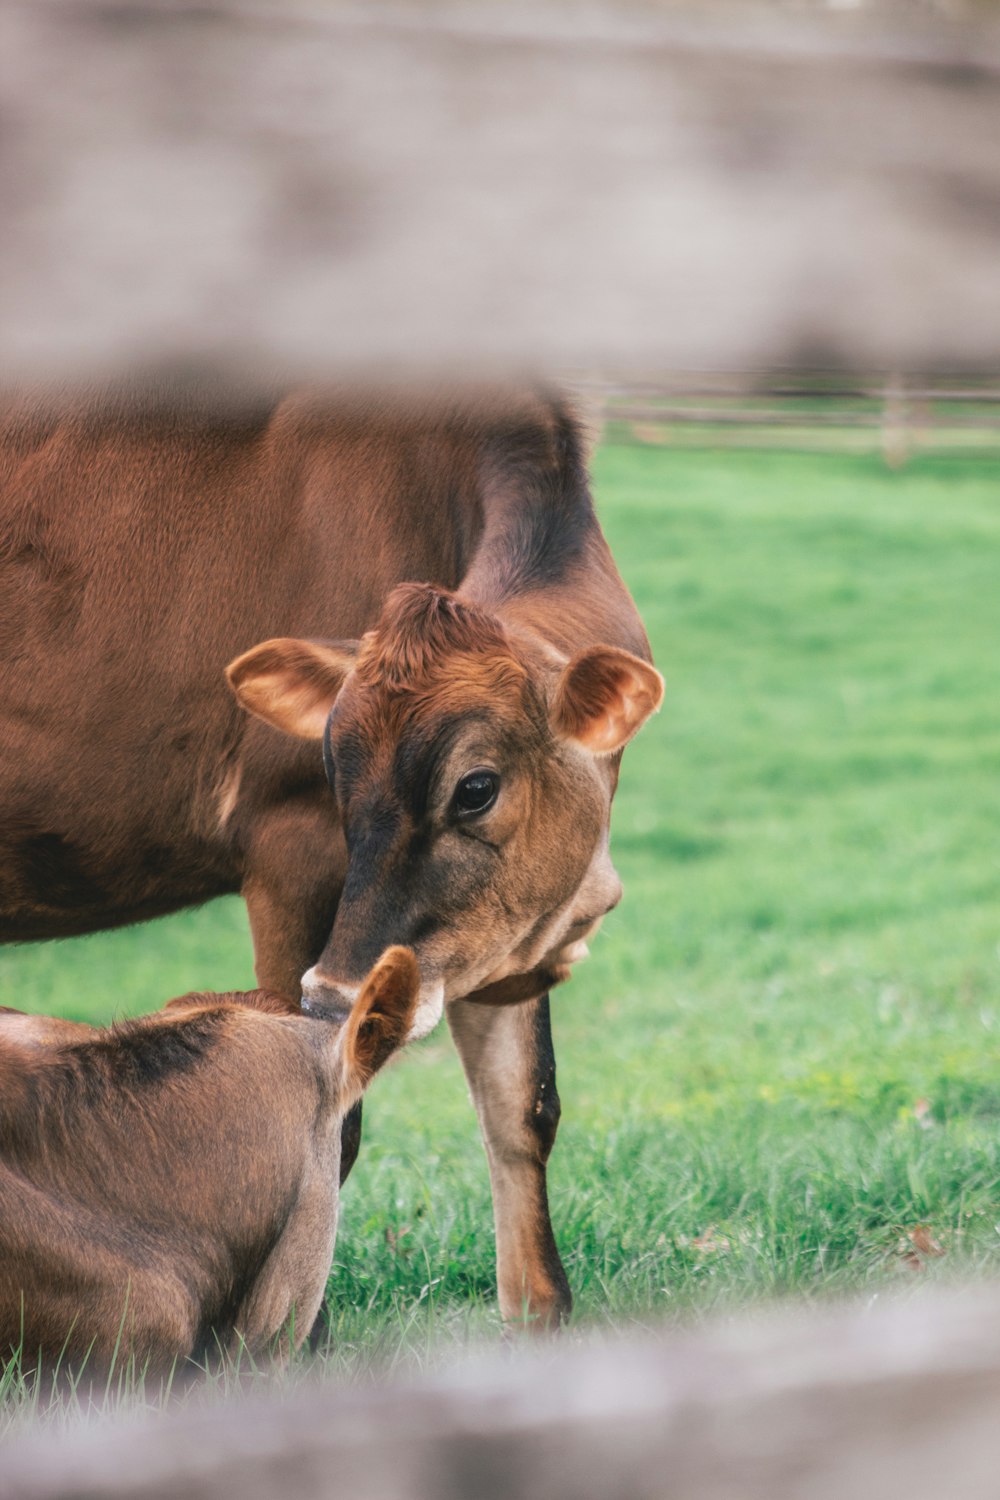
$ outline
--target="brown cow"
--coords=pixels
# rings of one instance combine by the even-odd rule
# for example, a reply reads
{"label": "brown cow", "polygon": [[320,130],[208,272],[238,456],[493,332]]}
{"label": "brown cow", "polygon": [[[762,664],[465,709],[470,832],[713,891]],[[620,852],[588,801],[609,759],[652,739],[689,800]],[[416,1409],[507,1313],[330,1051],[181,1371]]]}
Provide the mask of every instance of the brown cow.
{"label": "brown cow", "polygon": [[[546,988],[565,973],[621,889],[608,855],[608,822],[621,748],[661,699],[644,632],[593,515],[579,430],[562,402],[547,395],[498,393],[425,401],[297,394],[226,405],[202,392],[133,390],[86,399],[12,402],[0,415],[0,936],[10,940],[65,935],[146,918],[233,889],[247,899],[259,984],[292,997],[304,986],[311,1007],[339,1006],[383,948],[400,941],[416,951],[431,1007],[443,995],[485,1137],[495,1203],[500,1304],[504,1315],[554,1321],[571,1305],[546,1206],[545,1167],[559,1117]],[[230,661],[230,679],[250,718],[227,693],[222,673]],[[323,776],[322,738],[333,790]]]}
{"label": "brown cow", "polygon": [[411,952],[392,947],[368,976],[352,1009],[333,1019],[307,1019],[294,1001],[266,993],[185,996],[158,1014],[103,1030],[3,1011],[0,1024],[0,1358],[19,1348],[28,1367],[38,1359],[103,1373],[119,1356],[157,1373],[189,1359],[201,1362],[215,1351],[262,1350],[278,1338],[299,1346],[316,1318],[329,1274],[336,1230],[342,1120],[376,1071],[415,1029],[419,974]]}

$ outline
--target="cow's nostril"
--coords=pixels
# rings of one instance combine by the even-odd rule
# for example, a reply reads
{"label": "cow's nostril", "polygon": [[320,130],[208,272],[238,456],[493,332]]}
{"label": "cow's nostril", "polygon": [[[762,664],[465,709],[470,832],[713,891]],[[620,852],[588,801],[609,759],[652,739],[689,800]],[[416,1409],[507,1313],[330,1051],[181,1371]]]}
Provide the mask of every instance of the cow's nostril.
{"label": "cow's nostril", "polygon": [[343,1020],[350,1014],[357,991],[357,987],[341,985],[327,976],[322,974],[315,967],[303,974],[300,1006],[303,1013],[316,1018],[331,1020]]}
{"label": "cow's nostril", "polygon": [[308,994],[304,991],[301,998],[300,1007],[303,1014],[319,1019],[344,1021],[351,1014],[352,1002],[337,990],[320,991],[313,988]]}

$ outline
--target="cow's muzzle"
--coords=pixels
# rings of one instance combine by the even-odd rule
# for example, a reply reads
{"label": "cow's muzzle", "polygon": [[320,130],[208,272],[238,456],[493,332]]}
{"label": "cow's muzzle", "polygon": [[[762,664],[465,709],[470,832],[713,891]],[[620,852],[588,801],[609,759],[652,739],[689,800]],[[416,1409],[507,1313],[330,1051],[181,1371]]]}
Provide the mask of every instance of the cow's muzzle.
{"label": "cow's muzzle", "polygon": [[347,1021],[354,1003],[360,991],[361,985],[341,983],[322,973],[316,965],[303,974],[302,982],[301,1009],[304,1014],[318,1019],[341,1022]]}
{"label": "cow's muzzle", "polygon": [[[303,974],[300,1005],[303,1014],[316,1019],[340,1023],[346,1022],[363,985],[335,980],[325,974],[316,965]],[[413,1020],[407,1039],[408,1042],[420,1039],[434,1029],[441,1017],[444,1005],[444,984],[438,980],[421,984]]]}

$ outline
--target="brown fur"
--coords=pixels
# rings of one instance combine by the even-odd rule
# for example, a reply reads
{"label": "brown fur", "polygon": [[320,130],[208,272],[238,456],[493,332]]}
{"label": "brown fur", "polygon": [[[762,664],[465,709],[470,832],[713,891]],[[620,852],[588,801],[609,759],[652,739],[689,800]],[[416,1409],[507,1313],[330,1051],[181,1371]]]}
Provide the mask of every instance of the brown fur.
{"label": "brown fur", "polygon": [[440,689],[454,688],[456,700],[480,687],[486,691],[520,690],[526,674],[512,655],[507,635],[497,619],[454,595],[416,582],[398,586],[386,601],[375,630],[364,637],[356,664],[357,679],[367,687],[416,699],[432,698]]}
{"label": "brown fur", "polygon": [[[449,1017],[488,1140],[496,1201],[515,1206],[498,1217],[498,1255],[534,1283],[559,1286],[537,1315],[547,1321],[565,1312],[569,1298],[535,1175],[515,1165],[537,1153],[520,1122],[531,1118],[542,1064],[533,1028],[495,1020],[488,1055],[470,1064],[474,1023],[463,997],[480,990],[527,997],[536,976],[567,971],[555,945],[617,900],[618,885],[603,853],[618,758],[602,741],[595,759],[581,735],[573,742],[555,705],[568,664],[598,647],[648,660],[646,636],[593,515],[579,430],[563,401],[546,393],[494,391],[420,399],[298,391],[247,404],[194,388],[132,388],[44,399],[10,399],[0,406],[0,940],[64,936],[146,918],[234,889],[247,899],[260,985],[293,998],[311,965],[328,985],[357,980],[384,947],[418,933],[420,968],[448,985]],[[463,746],[478,764],[501,752],[506,791],[481,826],[442,834],[442,776],[461,777]],[[326,786],[317,741],[335,698],[338,793],[354,786],[347,814]],[[610,713],[628,735],[659,697],[649,668],[650,693]],[[497,1187],[498,1162],[510,1164],[511,1183]],[[225,689],[226,663],[234,687],[250,718]],[[513,1113],[508,1119],[488,1102],[503,1096]],[[566,934],[551,931],[554,910],[563,912]]]}
{"label": "brown fur", "polygon": [[28,1366],[36,1359],[104,1372],[116,1357],[156,1371],[245,1343],[254,1351],[267,1347],[279,1334],[299,1345],[313,1324],[329,1273],[335,1232],[341,1119],[377,1070],[404,1041],[412,1024],[419,978],[412,954],[391,949],[366,982],[345,1028],[306,1019],[283,998],[265,993],[183,996],[157,1014],[102,1030],[86,1028],[48,1048],[26,1047],[7,1034],[13,1012],[0,1018],[0,1108],[4,1121],[0,1163],[0,1357],[19,1347]]}
{"label": "brown fur", "polygon": [[299,1016],[301,1012],[299,1000],[264,990],[256,990],[247,992],[223,992],[207,995],[201,992],[191,992],[167,1002],[162,1009],[164,1013],[176,1010],[198,1009],[209,1003],[214,1008],[233,1006],[252,1009],[265,1014],[280,1016]]}

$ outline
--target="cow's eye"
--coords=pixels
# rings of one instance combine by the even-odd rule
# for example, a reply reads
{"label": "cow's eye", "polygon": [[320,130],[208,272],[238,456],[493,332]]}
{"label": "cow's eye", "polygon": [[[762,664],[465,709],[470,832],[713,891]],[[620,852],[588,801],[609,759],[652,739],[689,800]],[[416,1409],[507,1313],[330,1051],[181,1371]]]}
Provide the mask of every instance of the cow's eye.
{"label": "cow's eye", "polygon": [[496,773],[486,770],[477,770],[464,777],[458,784],[454,795],[453,804],[455,811],[461,815],[472,815],[484,812],[495,801],[499,788],[499,778]]}

